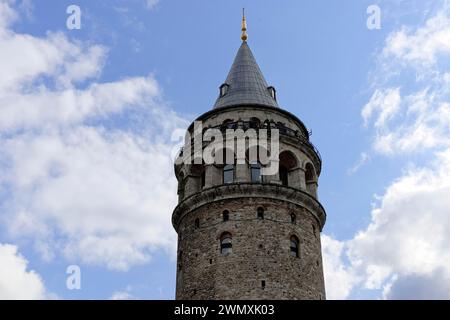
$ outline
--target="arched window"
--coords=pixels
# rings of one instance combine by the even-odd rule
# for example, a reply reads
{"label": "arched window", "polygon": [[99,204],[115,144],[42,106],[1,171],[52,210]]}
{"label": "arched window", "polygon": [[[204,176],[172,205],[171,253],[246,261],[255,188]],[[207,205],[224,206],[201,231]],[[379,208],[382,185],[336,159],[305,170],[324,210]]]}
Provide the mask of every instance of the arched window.
{"label": "arched window", "polygon": [[274,87],[272,86],[270,86],[267,88],[271,96],[275,101],[276,99],[276,91]]}
{"label": "arched window", "polygon": [[222,130],[231,129],[235,129],[236,125],[234,121],[231,119],[225,119],[227,120],[223,121],[222,126]]}
{"label": "arched window", "polygon": [[261,165],[258,163],[253,163],[250,165],[251,177],[251,181],[254,182],[261,182]]}
{"label": "arched window", "polygon": [[206,173],[204,169],[201,174],[201,188],[204,188],[206,183]]}
{"label": "arched window", "polygon": [[311,163],[307,163],[306,165],[305,176],[306,183],[314,182],[315,178],[314,168]]}
{"label": "arched window", "polygon": [[293,213],[291,213],[290,217],[291,215],[291,223],[294,224],[296,223],[296,215]]}
{"label": "arched window", "polygon": [[220,238],[220,247],[221,253],[222,255],[226,255],[232,253],[232,237],[230,233],[226,232],[222,234]]}
{"label": "arched window", "polygon": [[223,222],[225,222],[229,220],[229,212],[228,210],[224,210],[222,215],[223,219]]}
{"label": "arched window", "polygon": [[220,88],[220,97],[222,97],[226,94],[227,94],[229,87],[229,85],[225,83],[221,85]]}
{"label": "arched window", "polygon": [[280,180],[283,186],[288,186],[289,179],[288,178],[288,170],[284,165],[280,165],[279,170]]}
{"label": "arched window", "polygon": [[196,220],[195,218],[194,226],[195,224],[195,229],[198,229],[200,225],[200,222],[198,218]]}
{"label": "arched window", "polygon": [[257,217],[259,220],[263,220],[264,218],[264,208],[260,207],[257,210]]}
{"label": "arched window", "polygon": [[233,183],[234,179],[234,165],[232,164],[226,164],[223,168],[223,182],[224,184]]}
{"label": "arched window", "polygon": [[253,116],[250,120],[249,125],[250,128],[254,129],[258,129],[260,126],[260,120],[258,118],[254,117]]}
{"label": "arched window", "polygon": [[316,230],[316,228],[314,224],[312,224],[312,231],[314,236],[317,237]]}
{"label": "arched window", "polygon": [[290,180],[290,175],[291,171],[295,169],[297,166],[297,159],[294,154],[290,151],[285,151],[281,152],[279,158],[280,161],[279,166],[279,177],[282,184],[282,185],[294,187],[300,187],[298,186],[294,186]]}
{"label": "arched window", "polygon": [[312,195],[312,196],[317,197],[317,179],[314,167],[311,163],[307,163],[305,167],[305,177],[306,187],[306,191]]}
{"label": "arched window", "polygon": [[291,236],[290,241],[290,252],[291,256],[299,258],[299,241],[297,237],[295,236]]}

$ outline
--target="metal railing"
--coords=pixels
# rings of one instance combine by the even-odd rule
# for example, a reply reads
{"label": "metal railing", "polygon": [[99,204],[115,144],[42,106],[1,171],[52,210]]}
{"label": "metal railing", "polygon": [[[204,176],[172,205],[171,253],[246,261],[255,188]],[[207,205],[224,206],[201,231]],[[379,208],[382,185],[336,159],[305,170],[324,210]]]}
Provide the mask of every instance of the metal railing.
{"label": "metal railing", "polygon": [[[295,130],[288,127],[281,123],[270,122],[268,121],[261,123],[254,121],[231,121],[220,125],[209,127],[203,129],[203,133],[210,129],[218,129],[225,134],[226,130],[230,129],[234,130],[241,129],[245,131],[249,129],[259,130],[260,129],[264,129],[268,130],[268,137],[270,137],[270,129],[278,129],[280,135],[282,135],[298,139],[303,143],[312,148],[319,158],[320,162],[322,162],[321,154],[320,154],[319,150],[315,147],[313,143],[309,141],[309,137],[310,133],[306,136],[299,130]],[[183,146],[179,152],[179,156],[183,156]]]}

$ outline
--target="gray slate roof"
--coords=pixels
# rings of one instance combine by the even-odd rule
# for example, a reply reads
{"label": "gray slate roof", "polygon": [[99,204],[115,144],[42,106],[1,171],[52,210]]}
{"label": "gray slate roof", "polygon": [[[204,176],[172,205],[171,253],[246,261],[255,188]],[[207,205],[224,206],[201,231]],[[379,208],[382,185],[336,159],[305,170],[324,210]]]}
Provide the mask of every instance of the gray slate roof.
{"label": "gray slate roof", "polygon": [[268,86],[260,69],[246,41],[243,42],[238,51],[225,83],[229,85],[228,92],[222,97],[218,97],[215,103],[214,108],[238,105],[256,104],[274,107],[278,107],[276,100],[272,98],[268,89]]}

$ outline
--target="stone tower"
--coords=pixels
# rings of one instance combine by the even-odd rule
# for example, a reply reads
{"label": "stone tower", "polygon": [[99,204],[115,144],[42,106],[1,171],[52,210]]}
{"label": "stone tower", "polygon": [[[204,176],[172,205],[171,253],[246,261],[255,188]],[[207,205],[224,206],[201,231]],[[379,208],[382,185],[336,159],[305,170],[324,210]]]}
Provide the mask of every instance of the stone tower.
{"label": "stone tower", "polygon": [[[196,121],[201,121],[202,127],[199,133],[194,123],[188,128],[187,142],[176,162],[175,171],[179,184],[178,190],[179,202],[173,213],[172,222],[178,236],[178,247],[176,293],[176,299],[325,299],[325,293],[321,249],[320,234],[325,222],[326,214],[317,197],[318,178],[321,170],[321,159],[319,153],[309,140],[309,133],[302,121],[292,114],[278,106],[275,88],[267,85],[262,73],[247,43],[246,25],[244,17],[242,42],[226,80],[220,87],[220,92],[213,109],[200,116]],[[242,160],[233,152],[234,158],[231,163],[208,163],[191,155],[196,152],[187,148],[198,133],[203,134],[208,129],[216,129],[225,136],[227,130],[239,129],[244,130],[253,129],[258,133],[267,130],[269,135],[277,129],[279,140],[279,152],[275,162],[277,170],[269,175],[262,175],[262,164],[258,161],[250,161],[248,148]],[[200,154],[208,146],[209,142],[202,141],[200,145]],[[185,161],[187,155],[197,161]]]}

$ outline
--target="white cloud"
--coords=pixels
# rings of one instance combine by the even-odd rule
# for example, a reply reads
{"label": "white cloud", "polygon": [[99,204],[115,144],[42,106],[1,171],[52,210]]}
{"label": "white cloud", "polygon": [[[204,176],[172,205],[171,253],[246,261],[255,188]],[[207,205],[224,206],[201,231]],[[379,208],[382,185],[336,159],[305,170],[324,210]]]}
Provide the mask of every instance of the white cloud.
{"label": "white cloud", "polygon": [[[420,152],[436,148],[444,148],[450,145],[450,121],[450,107],[449,103],[445,101],[450,91],[444,85],[440,85],[437,89],[432,90],[428,88],[412,93],[401,98],[402,102],[396,108],[397,118],[393,120],[389,121],[389,117],[383,116],[383,110],[380,114],[374,125],[375,130],[374,150],[380,153],[386,154]],[[369,102],[363,109],[362,115],[366,125],[370,119],[372,111],[383,108],[379,102],[380,98],[378,89]],[[387,89],[387,91],[392,91],[392,89]],[[392,110],[388,106],[387,109]]]}
{"label": "white cloud", "polygon": [[434,64],[439,57],[441,55],[450,53],[450,22],[448,18],[448,12],[446,8],[433,17],[427,20],[424,26],[413,31],[409,30],[405,26],[398,31],[393,33],[387,38],[386,45],[383,52],[387,59],[393,57],[404,63],[416,63],[428,65],[429,64]]}
{"label": "white cloud", "polygon": [[450,276],[444,271],[438,269],[427,275],[414,275],[406,276],[394,281],[383,293],[383,299],[401,299],[403,300],[408,299],[431,300],[440,300],[444,299],[446,300],[450,299]]}
{"label": "white cloud", "polygon": [[[377,196],[378,203],[374,205],[369,225],[346,242],[325,238],[324,253],[332,250],[333,254],[324,254],[324,265],[333,265],[332,270],[340,270],[334,284],[330,278],[335,275],[325,268],[328,287],[332,292],[328,295],[340,297],[354,297],[366,290],[378,292],[379,298],[394,299],[448,299],[450,290],[450,112],[448,100],[450,93],[444,60],[450,57],[450,28],[449,7],[445,4],[440,11],[414,30],[403,27],[389,36],[380,62],[383,67],[378,77],[389,75],[383,82],[375,84],[375,91],[370,101],[362,110],[362,117],[366,126],[373,122],[374,136],[374,150],[382,154],[398,155],[413,152],[422,152],[427,160],[418,165],[410,161],[399,177],[390,184],[382,196]],[[385,98],[397,90],[404,94],[393,99]],[[388,103],[393,100],[399,103]]]}
{"label": "white cloud", "polygon": [[[357,233],[353,239],[340,242],[327,236],[323,237],[324,266],[328,296],[332,298],[344,298],[349,296],[353,289],[384,289],[384,297],[397,299],[416,298],[426,298],[425,292],[431,292],[436,286],[436,291],[427,298],[448,298],[449,296],[445,289],[450,287],[450,198],[450,149],[439,153],[434,164],[426,167],[412,168],[388,187],[385,193],[380,199],[380,204],[373,208],[371,222],[367,228]],[[416,288],[418,292],[412,292],[406,288]]]}
{"label": "white cloud", "polygon": [[110,299],[111,300],[129,300],[133,299],[133,297],[129,292],[123,291],[116,291],[118,292],[114,292]]}
{"label": "white cloud", "polygon": [[73,124],[79,124],[86,120],[103,118],[120,113],[131,107],[135,108],[147,104],[148,108],[156,107],[154,99],[158,97],[159,89],[157,83],[152,77],[137,77],[109,83],[93,83],[87,89],[79,90],[75,89],[53,90],[41,88],[37,91],[30,93],[17,92],[0,95],[0,111],[3,115],[0,119],[0,131],[7,131],[55,126],[65,126]]}
{"label": "white cloud", "polygon": [[450,273],[450,202],[448,195],[450,191],[450,149],[439,154],[433,169],[427,167],[411,169],[389,187],[381,199],[380,206],[374,209],[372,213],[372,222],[365,231],[359,233],[349,245],[350,249],[350,255],[356,260],[364,258],[366,264],[381,267],[395,266],[396,272],[401,274],[420,273],[427,273],[439,268],[444,268]]}
{"label": "white cloud", "polygon": [[323,235],[321,238],[322,244],[322,250],[324,265],[324,272],[326,287],[327,299],[331,300],[342,299],[348,297],[356,281],[356,278],[351,269],[341,262],[345,255],[344,248],[345,244],[327,235]]}
{"label": "white cloud", "polygon": [[145,0],[146,8],[150,10],[155,8],[156,6],[159,2],[159,0]]}
{"label": "white cloud", "polygon": [[358,160],[352,167],[347,170],[347,174],[349,175],[353,175],[354,174],[363,166],[370,161],[370,156],[365,152],[361,152]]}
{"label": "white cloud", "polygon": [[4,300],[21,299],[42,299],[46,298],[46,291],[41,277],[34,270],[27,270],[28,261],[23,256],[19,254],[16,246],[8,244],[0,244],[0,299]]}
{"label": "white cloud", "polygon": [[2,34],[6,31],[5,28],[9,26],[15,21],[17,20],[18,16],[17,12],[12,9],[10,5],[10,1],[4,1],[0,2],[0,34]]}
{"label": "white cloud", "polygon": [[6,217],[10,232],[18,237],[30,234],[42,241],[46,241],[61,249],[69,260],[80,259],[84,262],[94,264],[104,264],[113,269],[126,269],[131,265],[147,262],[152,249],[159,248],[173,249],[175,236],[171,226],[170,211],[176,204],[176,183],[173,177],[170,154],[171,147],[163,144],[157,145],[129,133],[104,131],[94,128],[81,126],[63,131],[24,135],[9,140],[1,148],[5,158],[9,160],[9,171],[5,182],[11,186],[13,193],[8,205],[13,208],[11,214]]}
{"label": "white cloud", "polygon": [[415,28],[401,27],[399,31],[394,31],[388,36],[378,61],[378,68],[374,75],[374,84],[375,90],[370,100],[363,108],[361,114],[366,128],[372,121],[375,131],[374,148],[376,152],[393,155],[401,153],[426,152],[437,148],[444,149],[450,146],[450,103],[450,86],[447,60],[450,55],[450,8],[449,4],[445,4],[422,25]]}
{"label": "white cloud", "polygon": [[[0,73],[0,188],[6,196],[0,204],[1,212],[0,218],[10,237],[32,239],[36,249],[46,261],[62,254],[68,261],[105,266],[111,269],[125,270],[134,265],[148,262],[155,250],[166,250],[172,254],[176,245],[176,235],[171,225],[171,212],[176,203],[176,182],[173,172],[172,150],[174,142],[170,141],[170,135],[175,128],[186,126],[186,122],[163,104],[158,83],[152,76],[128,78],[102,84],[94,80],[100,75],[107,56],[107,50],[101,46],[71,40],[61,33],[53,33],[41,38],[13,32],[3,24],[0,34],[0,46],[8,49],[0,51],[0,69],[8,71]],[[14,16],[14,11],[2,2],[0,16]],[[21,65],[13,61],[25,61]]]}
{"label": "white cloud", "polygon": [[375,123],[375,127],[381,127],[385,125],[386,121],[395,115],[398,111],[400,106],[401,101],[400,88],[393,88],[384,91],[376,90],[372,96],[369,102],[364,107],[361,114],[364,120],[365,125],[367,126],[369,120],[373,114],[373,113],[378,112],[378,116]]}
{"label": "white cloud", "polygon": [[131,294],[132,288],[131,286],[127,286],[124,290],[114,292],[110,298],[110,300],[132,300],[136,298]]}
{"label": "white cloud", "polygon": [[79,42],[70,41],[63,33],[48,33],[45,38],[39,38],[24,34],[15,33],[8,29],[0,30],[0,45],[2,49],[0,53],[0,66],[2,70],[0,77],[0,92],[2,96],[18,89],[25,89],[39,91],[46,85],[46,81],[50,80],[54,86],[65,87],[70,87],[74,84],[96,77],[100,74],[106,53],[106,49],[98,44],[89,46]]}

